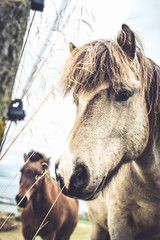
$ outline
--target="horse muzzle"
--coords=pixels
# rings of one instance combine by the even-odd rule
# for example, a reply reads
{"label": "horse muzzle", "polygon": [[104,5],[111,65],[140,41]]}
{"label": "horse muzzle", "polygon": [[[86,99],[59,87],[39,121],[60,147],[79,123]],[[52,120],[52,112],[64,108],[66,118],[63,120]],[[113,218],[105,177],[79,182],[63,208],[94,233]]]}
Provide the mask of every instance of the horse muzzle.
{"label": "horse muzzle", "polygon": [[89,190],[88,186],[90,181],[90,174],[88,168],[83,164],[77,164],[72,174],[69,179],[69,182],[66,183],[64,180],[65,179],[63,175],[59,172],[59,163],[57,163],[55,167],[56,177],[56,179],[61,189],[63,189],[63,194],[67,196],[84,200],[90,200],[93,198],[90,196],[94,195],[92,190]]}
{"label": "horse muzzle", "polygon": [[20,197],[22,196],[17,195],[15,199],[19,207],[24,208],[27,206],[28,202],[28,200],[26,196],[24,197]]}

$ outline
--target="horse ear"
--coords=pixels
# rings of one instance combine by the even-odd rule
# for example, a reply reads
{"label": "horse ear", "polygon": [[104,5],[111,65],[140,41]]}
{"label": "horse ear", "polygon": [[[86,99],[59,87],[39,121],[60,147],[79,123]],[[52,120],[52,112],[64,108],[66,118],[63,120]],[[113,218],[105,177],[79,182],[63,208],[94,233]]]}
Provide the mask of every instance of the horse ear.
{"label": "horse ear", "polygon": [[24,152],[24,161],[26,162],[28,159],[27,153],[26,155]]}
{"label": "horse ear", "polygon": [[131,60],[133,60],[135,56],[136,46],[135,36],[132,30],[125,24],[123,24],[122,27],[122,29],[120,33],[117,38],[118,43],[125,53],[129,58]]}
{"label": "horse ear", "polygon": [[70,54],[76,47],[71,41],[69,44]]}
{"label": "horse ear", "polygon": [[46,159],[42,159],[42,166],[43,170],[44,170],[48,169],[49,165],[50,161],[49,163],[50,158],[44,158]]}

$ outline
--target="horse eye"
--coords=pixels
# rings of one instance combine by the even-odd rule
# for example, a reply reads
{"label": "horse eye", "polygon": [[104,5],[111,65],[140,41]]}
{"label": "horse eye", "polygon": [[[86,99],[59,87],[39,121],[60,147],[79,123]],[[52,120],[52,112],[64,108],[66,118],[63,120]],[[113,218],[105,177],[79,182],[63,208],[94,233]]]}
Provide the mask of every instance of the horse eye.
{"label": "horse eye", "polygon": [[116,93],[115,97],[115,101],[126,101],[130,98],[128,97],[131,97],[132,93],[131,95],[131,92],[124,90],[119,91],[118,93]]}

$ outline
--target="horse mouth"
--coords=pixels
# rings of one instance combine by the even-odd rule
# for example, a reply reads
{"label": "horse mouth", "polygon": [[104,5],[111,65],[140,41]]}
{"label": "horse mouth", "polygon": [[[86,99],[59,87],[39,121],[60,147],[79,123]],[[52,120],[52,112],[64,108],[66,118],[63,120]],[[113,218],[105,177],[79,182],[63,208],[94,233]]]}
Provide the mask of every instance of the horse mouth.
{"label": "horse mouth", "polygon": [[85,199],[88,201],[93,200],[98,197],[98,196],[101,190],[102,191],[103,190],[105,183],[106,177],[103,177],[103,178],[99,185],[98,186],[88,199]]}
{"label": "horse mouth", "polygon": [[21,208],[25,208],[27,206],[28,202],[27,197],[23,197],[25,198],[18,196],[20,195],[17,195],[15,201],[16,199],[17,205]]}
{"label": "horse mouth", "polygon": [[114,177],[115,176],[116,176],[119,170],[122,166],[122,165],[127,163],[130,161],[128,160],[127,160],[123,158],[121,160],[117,166],[111,170],[110,170],[106,176],[105,175],[97,188],[93,193],[89,199],[86,200],[91,200],[95,199],[98,195],[100,191],[101,191],[110,184],[110,183]]}
{"label": "horse mouth", "polygon": [[130,161],[128,160],[127,160],[123,158],[121,160],[117,166],[111,170],[110,170],[106,176],[104,176],[102,180],[96,189],[90,197],[91,198],[86,199],[88,200],[92,200],[96,198],[99,194],[99,192],[103,190],[104,188],[108,186],[114,177],[115,176],[116,176],[119,170],[122,166],[122,165],[127,163]]}
{"label": "horse mouth", "polygon": [[62,193],[65,195],[72,198],[76,198],[81,199],[87,201],[93,200],[98,197],[98,196],[100,192],[103,188],[105,183],[106,177],[103,177],[102,181],[100,183],[97,188],[91,191],[86,190],[84,189],[80,191],[78,191],[80,190],[73,187],[71,186],[73,185],[69,185],[69,186],[67,189],[64,185],[64,183],[62,179],[57,179],[60,187],[62,190],[63,188]]}

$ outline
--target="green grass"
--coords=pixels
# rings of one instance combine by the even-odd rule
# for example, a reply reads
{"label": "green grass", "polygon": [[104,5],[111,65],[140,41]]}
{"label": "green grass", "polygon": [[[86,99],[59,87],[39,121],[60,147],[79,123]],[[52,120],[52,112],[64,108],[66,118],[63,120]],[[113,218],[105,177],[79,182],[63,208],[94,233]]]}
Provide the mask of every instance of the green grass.
{"label": "green grass", "polygon": [[[79,220],[78,224],[73,233],[70,239],[71,240],[90,240],[90,236],[91,226],[89,222],[85,220]],[[0,240],[24,240],[21,229],[21,225],[19,222],[19,225],[17,229],[11,231],[5,232],[0,232]],[[38,237],[37,236],[36,240],[40,240],[42,238]]]}
{"label": "green grass", "polygon": [[80,219],[79,222],[80,223],[86,224],[90,225],[90,224],[89,220]]}
{"label": "green grass", "polygon": [[[21,228],[19,227],[18,229],[6,232],[1,232],[0,235],[0,240],[24,240],[23,236],[22,235]],[[38,238],[36,239],[38,240]]]}
{"label": "green grass", "polygon": [[71,237],[71,240],[90,240],[91,225],[90,225],[89,221],[84,220],[80,220],[78,223],[77,227],[76,227],[74,232],[73,233]]}

